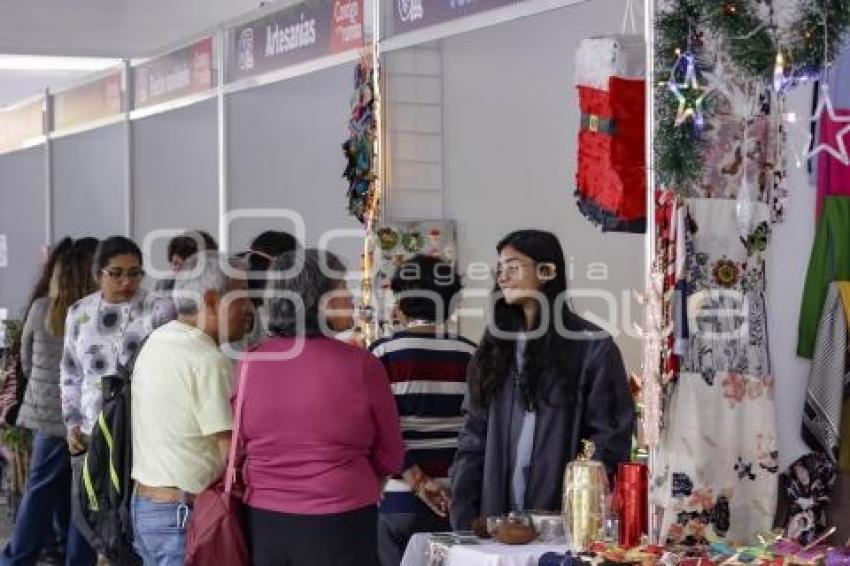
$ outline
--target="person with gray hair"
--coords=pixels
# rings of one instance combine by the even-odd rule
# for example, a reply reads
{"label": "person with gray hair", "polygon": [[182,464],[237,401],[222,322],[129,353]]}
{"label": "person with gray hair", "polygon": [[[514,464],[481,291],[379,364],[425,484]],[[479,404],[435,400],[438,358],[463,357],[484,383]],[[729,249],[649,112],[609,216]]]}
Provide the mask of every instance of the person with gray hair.
{"label": "person with gray hair", "polygon": [[380,362],[365,350],[334,339],[333,335],[353,325],[353,299],[346,285],[344,264],[337,256],[324,250],[310,249],[284,254],[273,263],[266,299],[271,336],[240,362],[239,374],[249,385],[245,387],[239,440],[244,457],[242,477],[246,478],[245,527],[253,564],[259,566],[285,563],[291,566],[377,566],[377,507],[383,478],[401,471],[404,450],[396,409],[386,372]]}
{"label": "person with gray hair", "polygon": [[179,318],[152,332],[133,366],[131,398],[133,458],[132,477],[136,484],[131,506],[135,548],[146,566],[175,566],[184,564],[187,525],[191,515],[194,498],[221,474],[228,454],[232,425],[230,406],[232,363],[219,349],[221,343],[240,339],[245,330],[244,320],[251,303],[244,293],[247,289],[244,268],[218,252],[206,251],[191,256],[177,273],[174,298]]}

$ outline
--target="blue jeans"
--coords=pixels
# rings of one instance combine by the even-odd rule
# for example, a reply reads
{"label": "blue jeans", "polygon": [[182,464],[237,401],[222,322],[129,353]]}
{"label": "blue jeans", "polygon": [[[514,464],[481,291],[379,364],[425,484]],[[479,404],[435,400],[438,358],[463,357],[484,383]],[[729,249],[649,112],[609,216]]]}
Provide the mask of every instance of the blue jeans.
{"label": "blue jeans", "polygon": [[70,566],[88,566],[96,563],[96,555],[85,539],[69,520],[71,500],[71,476],[70,455],[65,438],[36,433],[33,438],[32,458],[24,495],[17,513],[11,538],[0,556],[0,566],[35,565],[42,548],[55,536],[54,522],[58,523],[59,529],[67,532],[66,563]]}
{"label": "blue jeans", "polygon": [[131,515],[134,533],[134,548],[142,559],[145,566],[183,566],[186,547],[186,531],[191,515],[191,509],[184,503],[162,503],[134,494],[131,505]]}

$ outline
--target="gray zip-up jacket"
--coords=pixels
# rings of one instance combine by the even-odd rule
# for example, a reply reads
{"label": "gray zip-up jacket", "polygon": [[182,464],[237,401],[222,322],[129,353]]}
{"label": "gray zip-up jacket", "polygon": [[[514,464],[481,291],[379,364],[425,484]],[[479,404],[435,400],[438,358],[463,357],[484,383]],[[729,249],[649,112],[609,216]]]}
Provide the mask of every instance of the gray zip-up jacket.
{"label": "gray zip-up jacket", "polygon": [[35,300],[28,313],[22,333],[21,358],[22,370],[28,381],[23,403],[18,416],[17,425],[42,433],[65,438],[66,430],[63,422],[60,396],[59,369],[63,348],[63,338],[51,335],[44,324],[51,301],[46,297]]}
{"label": "gray zip-up jacket", "polygon": [[[573,315],[571,322],[594,334],[594,338],[580,341],[580,399],[571,405],[551,399],[538,403],[531,460],[527,475],[524,509],[549,510],[556,511],[561,509],[563,475],[566,464],[576,458],[581,439],[589,439],[596,444],[595,460],[602,460],[610,474],[615,471],[618,463],[628,460],[635,426],[635,407],[621,355],[612,338],[589,323]],[[490,402],[489,407],[482,407],[472,401],[469,390],[463,404],[465,418],[452,471],[452,493],[451,522],[454,530],[468,530],[475,518],[505,514],[511,510],[511,492],[512,458],[520,428],[512,425],[511,415],[525,411],[513,379],[507,378],[499,394]],[[477,362],[474,358],[468,375],[472,375]],[[553,376],[544,376],[544,382],[552,383]]]}

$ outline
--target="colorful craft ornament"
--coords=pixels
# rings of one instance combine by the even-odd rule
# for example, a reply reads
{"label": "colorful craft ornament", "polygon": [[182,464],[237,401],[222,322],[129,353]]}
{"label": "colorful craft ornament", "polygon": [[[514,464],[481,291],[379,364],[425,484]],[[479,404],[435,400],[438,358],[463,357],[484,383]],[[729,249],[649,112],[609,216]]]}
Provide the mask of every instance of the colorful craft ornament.
{"label": "colorful craft ornament", "polygon": [[773,546],[773,551],[775,555],[785,557],[790,564],[817,564],[822,561],[827,551],[827,547],[822,544],[836,531],[836,527],[832,527],[805,547],[791,540],[784,538],[779,539]]}
{"label": "colorful craft ornament", "polygon": [[[704,125],[704,118],[703,107],[705,99],[709,92],[709,88],[699,85],[695,58],[692,52],[688,50],[683,53],[678,49],[676,49],[677,59],[671,71],[668,87],[677,100],[678,106],[674,123],[677,127],[684,124],[687,120],[691,119],[695,128],[701,130]],[[676,78],[684,65],[684,74],[683,81],[679,82]]]}
{"label": "colorful craft ornament", "polygon": [[357,333],[357,341],[368,343],[374,338],[375,328],[372,301],[372,283],[375,249],[381,243],[373,231],[376,223],[379,219],[382,188],[378,172],[380,168],[380,114],[378,82],[378,58],[376,49],[363,48],[355,68],[355,88],[351,98],[351,113],[348,122],[349,138],[341,145],[347,162],[343,175],[347,182],[347,197],[349,213],[357,218],[366,228],[361,266],[360,298]]}
{"label": "colorful craft ornament", "polygon": [[383,227],[377,231],[378,240],[380,248],[384,251],[391,251],[397,246],[399,239],[398,233],[390,227]]}
{"label": "colorful craft ornament", "polygon": [[850,546],[846,546],[844,547],[837,547],[829,550],[826,557],[826,566],[850,566]]}
{"label": "colorful craft ornament", "polygon": [[342,146],[347,163],[343,176],[348,180],[347,196],[349,212],[362,223],[368,225],[373,221],[379,198],[379,192],[376,188],[377,157],[375,151],[377,136],[377,120],[375,88],[375,75],[373,63],[368,53],[363,53],[355,69],[355,90],[351,98],[351,116],[348,123],[349,137]]}
{"label": "colorful craft ornament", "polygon": [[425,239],[421,232],[417,231],[406,232],[402,237],[402,245],[407,252],[414,254],[420,252],[425,245]]}

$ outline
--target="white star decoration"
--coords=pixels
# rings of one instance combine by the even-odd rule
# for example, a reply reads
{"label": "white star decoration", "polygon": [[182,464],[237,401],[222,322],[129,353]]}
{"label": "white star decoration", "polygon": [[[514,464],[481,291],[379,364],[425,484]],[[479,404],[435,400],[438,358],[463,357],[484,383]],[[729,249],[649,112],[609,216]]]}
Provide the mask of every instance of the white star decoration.
{"label": "white star decoration", "polygon": [[[840,115],[836,113],[829,93],[828,86],[824,84],[821,88],[817,108],[809,120],[802,122],[805,126],[804,133],[804,142],[798,163],[813,158],[822,152],[825,152],[845,166],[850,165],[850,155],[844,140],[844,137],[850,134],[850,115]],[[824,111],[832,123],[845,125],[835,133],[834,140],[827,139],[811,148],[813,137],[810,126],[812,122],[816,124],[822,119]],[[798,124],[794,124],[797,130],[804,129]]]}

